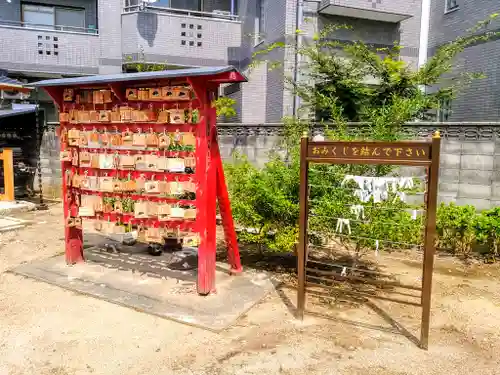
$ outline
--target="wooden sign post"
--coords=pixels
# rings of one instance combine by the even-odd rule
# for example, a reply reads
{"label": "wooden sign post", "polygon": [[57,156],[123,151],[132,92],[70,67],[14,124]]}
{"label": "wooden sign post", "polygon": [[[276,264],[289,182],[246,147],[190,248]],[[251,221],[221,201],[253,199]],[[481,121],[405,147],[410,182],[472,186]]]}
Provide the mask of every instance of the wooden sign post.
{"label": "wooden sign post", "polygon": [[[391,165],[425,167],[427,171],[427,192],[425,202],[426,209],[422,282],[421,288],[410,287],[408,288],[421,290],[420,305],[422,309],[420,347],[427,349],[429,333],[432,282],[436,234],[436,219],[440,142],[440,137],[437,131],[431,141],[372,142],[364,141],[321,141],[317,142],[309,140],[306,133],[301,141],[300,178],[300,201],[298,263],[298,289],[297,306],[299,319],[304,317],[306,294],[307,288],[311,283],[306,280],[306,274],[309,249],[308,231],[309,209],[309,185],[308,176],[311,163],[346,164]],[[330,275],[342,278],[342,275],[335,273],[326,273]]]}

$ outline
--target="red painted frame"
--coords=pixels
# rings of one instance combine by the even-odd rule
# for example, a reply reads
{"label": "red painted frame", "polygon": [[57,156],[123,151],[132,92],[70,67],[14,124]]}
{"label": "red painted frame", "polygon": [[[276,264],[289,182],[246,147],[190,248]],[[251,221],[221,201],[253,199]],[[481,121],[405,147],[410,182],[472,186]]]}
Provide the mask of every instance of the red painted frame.
{"label": "red painted frame", "polygon": [[[206,295],[215,291],[216,243],[216,206],[218,200],[228,252],[228,261],[230,265],[232,274],[239,274],[242,269],[236,235],[217,137],[216,112],[212,102],[221,83],[240,82],[245,80],[243,76],[236,72],[228,72],[208,76],[180,77],[174,80],[166,79],[164,81],[187,81],[192,87],[196,96],[195,102],[200,112],[200,120],[196,127],[196,164],[195,177],[198,184],[196,195],[197,218],[193,229],[200,234],[200,243],[198,251],[198,274],[197,289],[199,294]],[[65,225],[65,252],[67,265],[84,262],[83,249],[83,232],[79,229]],[[121,103],[125,104],[125,90],[127,86],[140,84],[157,86],[161,81],[144,79],[143,80],[125,81],[102,84],[95,88],[110,88]],[[63,108],[63,89],[68,88],[94,88],[92,85],[60,86],[45,86],[40,86],[45,90],[59,108]],[[68,199],[68,187],[66,183],[66,170],[71,166],[66,162],[62,162],[62,189],[64,209],[64,218],[66,224],[70,212],[76,217],[76,207],[70,207]],[[108,126],[113,129],[117,124],[112,123]]]}

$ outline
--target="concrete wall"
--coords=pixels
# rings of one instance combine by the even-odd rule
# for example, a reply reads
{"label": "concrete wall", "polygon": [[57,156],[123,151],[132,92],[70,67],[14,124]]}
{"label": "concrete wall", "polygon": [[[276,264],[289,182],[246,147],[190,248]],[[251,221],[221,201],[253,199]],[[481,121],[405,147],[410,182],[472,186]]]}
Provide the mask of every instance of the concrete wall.
{"label": "concrete wall", "polygon": [[[452,114],[448,121],[498,121],[500,113],[500,88],[497,83],[500,78],[500,40],[492,40],[466,49],[457,59],[455,73],[468,72],[482,72],[486,74],[487,78],[474,81],[469,87],[464,89],[452,103]],[[432,55],[439,46],[465,34],[467,30],[486,18],[491,14],[500,11],[500,4],[495,1],[476,0],[460,1],[458,9],[445,13],[444,0],[431,0],[430,36],[429,41],[429,55]],[[500,27],[500,19],[490,24],[489,31],[498,31]]]}
{"label": "concrete wall", "polygon": [[34,72],[80,74],[98,74],[99,58],[99,50],[95,49],[99,42],[99,36],[91,34],[77,34],[54,31],[4,27],[0,26],[0,68],[6,69],[11,72]]}
{"label": "concrete wall", "polygon": [[[440,129],[443,135],[440,167],[439,202],[455,202],[460,205],[471,204],[481,210],[500,205],[500,141],[500,137],[494,137],[495,132],[500,131],[500,122],[490,125],[460,124],[452,127],[436,123],[432,125],[426,125],[425,130],[417,124],[412,124],[407,126],[411,131],[418,135],[430,136],[434,130]],[[269,151],[279,149],[281,139],[277,128],[267,126],[245,131],[243,127],[232,130],[221,125],[220,130],[222,134],[219,138],[222,156],[227,161],[233,160],[231,155],[236,152],[246,155],[251,162],[262,167],[268,159]]]}
{"label": "concrete wall", "polygon": [[500,143],[493,141],[477,141],[463,142],[456,140],[448,140],[443,143],[443,154],[441,158],[440,189],[440,197],[442,201],[448,202],[453,201],[460,205],[469,204],[476,206],[479,209],[486,209],[491,207],[500,205],[500,173],[498,172],[500,165]]}
{"label": "concrete wall", "polygon": [[[442,144],[439,189],[439,200],[443,202],[455,202],[460,205],[471,204],[482,210],[500,205],[500,136],[500,123],[481,125],[471,123],[451,124],[428,123],[424,125],[418,124],[410,124],[406,127],[409,132],[419,137],[429,137],[436,129],[440,129],[443,137]],[[227,161],[231,161],[233,152],[238,152],[246,155],[251,162],[262,167],[268,159],[269,150],[280,150],[281,134],[280,126],[263,125],[259,126],[247,126],[220,124],[219,129],[219,139],[222,157]],[[59,142],[54,129],[45,132],[42,143],[41,151],[43,180],[44,187],[48,195],[59,194],[60,189],[61,173],[59,158]]]}
{"label": "concrete wall", "polygon": [[[46,30],[36,30],[21,27],[8,21],[21,22],[21,0],[14,0],[10,3],[4,1],[0,1],[0,68],[6,69],[10,72],[41,72],[51,74],[95,74],[99,72],[99,62],[100,50],[95,48],[99,43],[99,36],[95,34],[88,34]],[[98,28],[97,5],[97,0],[38,0],[34,3],[61,6],[70,6],[84,8],[86,12],[86,26],[93,25]]]}
{"label": "concrete wall", "polygon": [[122,53],[136,58],[140,50],[143,49],[147,61],[171,64],[213,66],[226,65],[238,59],[234,54],[233,50],[241,45],[241,26],[240,22],[213,18],[205,18],[192,16],[154,12],[135,12],[122,15]]}
{"label": "concrete wall", "polygon": [[122,48],[122,15],[121,17],[123,2],[122,0],[98,0],[98,4],[99,30],[100,34],[99,43],[100,54],[99,65],[99,74],[107,74],[122,73],[122,68],[123,57]]}

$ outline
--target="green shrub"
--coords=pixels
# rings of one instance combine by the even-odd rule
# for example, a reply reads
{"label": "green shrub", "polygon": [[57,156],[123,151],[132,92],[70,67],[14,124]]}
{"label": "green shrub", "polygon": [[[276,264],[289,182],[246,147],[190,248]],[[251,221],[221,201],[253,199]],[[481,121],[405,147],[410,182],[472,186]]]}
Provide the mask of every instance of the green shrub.
{"label": "green shrub", "polygon": [[484,244],[488,246],[489,252],[495,260],[498,256],[500,241],[500,207],[481,212],[481,214],[477,215],[474,222],[474,228],[475,238],[478,244]]}
{"label": "green shrub", "polygon": [[470,254],[476,237],[474,227],[476,220],[476,210],[474,206],[469,205],[463,206],[459,206],[452,202],[447,205],[443,203],[438,207],[436,225],[438,240],[437,247],[452,251],[457,254],[466,255]]}
{"label": "green shrub", "polygon": [[261,170],[255,167],[244,157],[236,155],[232,163],[227,163],[225,167],[234,219],[241,226],[252,229],[252,231],[241,231],[239,238],[241,242],[257,244],[276,251],[289,251],[297,241],[299,208],[298,203],[298,179],[294,178],[298,173],[298,166],[292,167],[287,166],[276,157],[269,162]]}
{"label": "green shrub", "polygon": [[[225,167],[235,221],[240,225],[255,230],[240,232],[240,241],[253,243],[274,251],[290,251],[297,240],[299,205],[299,141],[303,131],[312,129],[311,115],[321,121],[335,123],[332,129],[325,128],[326,138],[347,141],[357,139],[391,141],[401,140],[403,124],[425,117],[445,99],[452,98],[462,85],[470,83],[473,79],[483,77],[480,73],[464,73],[454,79],[452,85],[436,91],[424,93],[418,88],[434,86],[453,69],[454,59],[468,46],[493,37],[500,33],[478,34],[499,15],[495,14],[467,31],[466,35],[439,48],[426,64],[417,70],[411,68],[399,58],[400,45],[375,50],[361,42],[345,43],[334,37],[336,32],[347,27],[343,25],[332,25],[314,37],[314,42],[301,46],[274,43],[256,52],[251,67],[266,60],[270,69],[276,65],[262,57],[276,49],[291,47],[308,62],[307,69],[301,69],[299,81],[285,77],[288,88],[302,100],[299,110],[309,114],[299,121],[298,117],[285,120],[283,145],[287,155],[286,161],[275,154],[262,169],[255,168],[245,158],[237,157]],[[360,203],[352,192],[334,188],[340,185],[345,175],[385,176],[394,171],[391,166],[345,165],[312,165],[310,177],[310,210],[312,214],[309,225],[311,239],[326,239],[334,235],[338,218],[356,220],[349,207]],[[380,203],[368,202],[364,219],[351,226],[352,236],[366,237],[354,243],[356,250],[375,247],[375,239],[379,239],[379,248],[383,248],[385,241],[416,244],[422,242],[421,219],[414,220],[408,210],[416,208],[397,200],[389,199]],[[438,217],[439,242],[441,246],[468,254],[474,241],[473,219],[475,215],[475,208],[441,205]],[[360,121],[365,123],[364,131],[347,127],[349,121]],[[221,105],[232,107],[233,101],[222,100],[217,107],[218,114],[222,114]],[[372,77],[378,81],[378,85],[366,85],[366,76]],[[490,229],[486,238],[493,238]],[[350,241],[345,241],[344,246],[351,246]]]}

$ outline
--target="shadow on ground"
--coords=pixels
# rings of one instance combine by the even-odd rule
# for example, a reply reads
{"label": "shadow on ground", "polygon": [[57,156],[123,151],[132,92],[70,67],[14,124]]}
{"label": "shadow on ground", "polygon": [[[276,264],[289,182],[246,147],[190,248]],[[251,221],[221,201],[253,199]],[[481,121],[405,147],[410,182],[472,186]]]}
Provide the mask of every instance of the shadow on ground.
{"label": "shadow on ground", "polygon": [[[421,345],[419,339],[401,324],[384,309],[372,300],[377,298],[403,304],[420,305],[410,299],[420,298],[420,294],[402,292],[398,290],[397,283],[394,276],[389,274],[383,266],[367,259],[357,258],[341,253],[332,252],[327,255],[309,254],[306,275],[308,295],[315,299],[315,303],[327,308],[327,313],[306,309],[306,314],[333,321],[354,326],[385,332],[402,335],[417,346]],[[259,250],[257,246],[247,245],[240,245],[240,256],[243,267],[272,273],[276,281],[275,288],[278,295],[291,314],[297,318],[298,314],[296,305],[285,292],[286,289],[297,291],[297,256],[293,253],[277,253]],[[347,307],[352,308],[360,308],[363,306],[367,307],[383,319],[390,327],[345,319],[334,316],[336,312]],[[220,246],[217,255],[217,261],[225,261],[227,256],[225,247]],[[407,298],[397,299],[386,297],[388,293]],[[349,269],[344,278],[342,271],[347,269]],[[390,285],[383,285],[386,281]]]}

